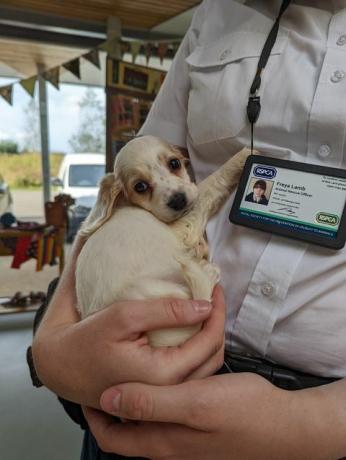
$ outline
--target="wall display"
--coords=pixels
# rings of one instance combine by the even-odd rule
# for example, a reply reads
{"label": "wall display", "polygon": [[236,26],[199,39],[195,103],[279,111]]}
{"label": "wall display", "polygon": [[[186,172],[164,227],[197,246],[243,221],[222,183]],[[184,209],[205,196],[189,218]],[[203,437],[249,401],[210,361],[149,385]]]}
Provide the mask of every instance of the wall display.
{"label": "wall display", "polygon": [[106,168],[107,172],[112,171],[115,156],[122,146],[136,135],[143,124],[154,100],[165,78],[166,72],[117,60],[108,57],[107,62],[107,84],[106,88],[107,102],[107,138],[106,161]]}

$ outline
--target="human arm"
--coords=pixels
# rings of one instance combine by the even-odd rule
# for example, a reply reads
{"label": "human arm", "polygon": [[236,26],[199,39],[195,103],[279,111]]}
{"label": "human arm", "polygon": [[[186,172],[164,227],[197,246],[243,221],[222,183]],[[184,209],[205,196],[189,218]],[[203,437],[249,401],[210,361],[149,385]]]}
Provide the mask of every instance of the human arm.
{"label": "human arm", "polygon": [[[76,303],[74,284],[74,273],[76,261],[83,241],[78,238],[72,250],[71,256],[47,311],[35,335],[32,348],[35,367],[39,378],[52,391],[66,399],[99,408],[99,399],[102,392],[111,385],[128,381],[140,381],[155,384],[164,384],[177,383],[191,376],[203,376],[212,374],[221,364],[223,356],[223,332],[225,312],[222,301],[214,310],[209,302],[187,301],[168,299],[151,301],[119,302],[80,321],[75,307]],[[152,329],[196,324],[206,320],[202,330],[182,346],[175,348],[152,348],[148,345],[145,332]],[[196,309],[199,305],[203,309]]]}
{"label": "human arm", "polygon": [[[169,387],[156,387],[134,383],[120,385],[105,392],[101,400],[102,409],[123,418],[141,421],[137,423],[114,424],[112,418],[100,412],[84,408],[89,426],[102,450],[132,456],[140,455],[155,460],[166,458],[172,459],[231,460],[253,459],[260,460],[315,460],[338,459],[346,455],[346,380],[319,387],[291,392],[277,388],[263,378],[254,374],[245,373],[213,376],[203,380],[196,380]],[[114,409],[114,400],[117,395],[118,409]]]}

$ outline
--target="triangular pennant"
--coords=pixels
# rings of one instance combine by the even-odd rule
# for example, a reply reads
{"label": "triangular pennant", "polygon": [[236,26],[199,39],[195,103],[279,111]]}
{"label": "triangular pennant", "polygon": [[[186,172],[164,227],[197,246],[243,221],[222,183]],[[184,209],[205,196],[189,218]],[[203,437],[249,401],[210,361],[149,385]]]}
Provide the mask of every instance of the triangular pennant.
{"label": "triangular pennant", "polygon": [[133,41],[135,42],[130,42],[130,47],[132,58],[132,62],[135,62],[135,60],[139,53],[140,49],[142,45],[140,42],[139,42]]}
{"label": "triangular pennant", "polygon": [[146,63],[148,66],[149,60],[152,54],[152,50],[153,46],[152,43],[147,43],[145,46],[145,50],[144,50],[146,59]]}
{"label": "triangular pennant", "polygon": [[43,71],[42,77],[43,75],[43,78],[52,84],[55,88],[59,90],[60,74],[60,68],[58,67],[56,67],[44,72]]}
{"label": "triangular pennant", "polygon": [[168,44],[166,43],[159,43],[158,46],[158,55],[160,59],[160,64],[162,65],[164,57],[165,57],[168,49]]}
{"label": "triangular pennant", "polygon": [[86,54],[83,55],[83,58],[87,60],[98,68],[100,69],[101,67],[100,62],[99,51],[96,49],[94,49],[92,50]]}
{"label": "triangular pennant", "polygon": [[127,42],[123,42],[123,40],[120,44],[121,58],[123,58],[124,54],[129,51],[129,44]]}
{"label": "triangular pennant", "polygon": [[79,79],[81,78],[80,75],[80,63],[79,58],[77,58],[63,64],[62,66],[69,71],[75,76]]}
{"label": "triangular pennant", "polygon": [[19,82],[23,88],[27,91],[28,94],[32,97],[34,96],[36,80],[37,80],[37,76],[32,76],[32,77],[22,80],[19,81]]}
{"label": "triangular pennant", "polygon": [[13,85],[10,85],[6,86],[0,87],[0,96],[6,100],[6,102],[12,105],[13,87]]}
{"label": "triangular pennant", "polygon": [[110,39],[112,40],[108,40],[100,44],[98,47],[100,50],[108,52],[106,53],[108,54],[114,54],[116,50],[119,43],[119,40],[117,39]]}
{"label": "triangular pennant", "polygon": [[180,44],[179,42],[174,42],[172,43],[173,49],[173,56],[175,55],[179,48]]}

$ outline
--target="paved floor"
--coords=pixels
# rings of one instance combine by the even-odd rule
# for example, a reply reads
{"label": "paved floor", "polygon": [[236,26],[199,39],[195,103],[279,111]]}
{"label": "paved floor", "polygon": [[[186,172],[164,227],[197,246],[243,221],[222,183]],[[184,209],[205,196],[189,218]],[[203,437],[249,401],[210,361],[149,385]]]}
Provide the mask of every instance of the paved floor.
{"label": "paved floor", "polygon": [[[36,389],[32,386],[25,357],[27,347],[32,341],[32,332],[33,312],[0,315],[0,405],[1,409],[0,424],[0,460],[75,460],[80,457],[82,430],[67,417],[56,397],[46,389]],[[58,267],[46,267],[40,272],[35,272],[35,261],[29,261],[23,264],[20,270],[10,269],[12,257],[0,257],[0,296],[11,296],[18,291],[27,294],[31,291],[46,291],[49,281],[58,275]],[[14,211],[18,219],[39,221],[43,221],[43,201],[41,192],[14,191]]]}
{"label": "paved floor", "polygon": [[72,422],[64,412],[56,397],[45,388],[36,389],[32,386],[25,356],[27,348],[32,341],[32,329],[33,313],[20,313],[12,315],[0,315],[0,405],[1,409],[0,422],[0,460],[76,460],[80,458],[82,432],[77,425]]}

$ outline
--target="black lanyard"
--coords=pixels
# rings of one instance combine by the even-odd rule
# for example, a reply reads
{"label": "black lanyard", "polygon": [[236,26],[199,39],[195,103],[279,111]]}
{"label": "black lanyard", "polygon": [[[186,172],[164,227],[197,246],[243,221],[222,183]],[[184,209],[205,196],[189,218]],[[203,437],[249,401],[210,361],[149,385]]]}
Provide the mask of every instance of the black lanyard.
{"label": "black lanyard", "polygon": [[257,68],[256,74],[252,83],[250,90],[250,94],[247,107],[247,113],[248,119],[251,125],[251,153],[253,150],[253,129],[254,125],[257,121],[261,110],[260,98],[257,94],[261,84],[261,76],[270,56],[270,54],[277,38],[278,31],[281,18],[283,14],[289,5],[291,0],[283,0],[279,13],[267,38],[262,51],[260,57]]}

